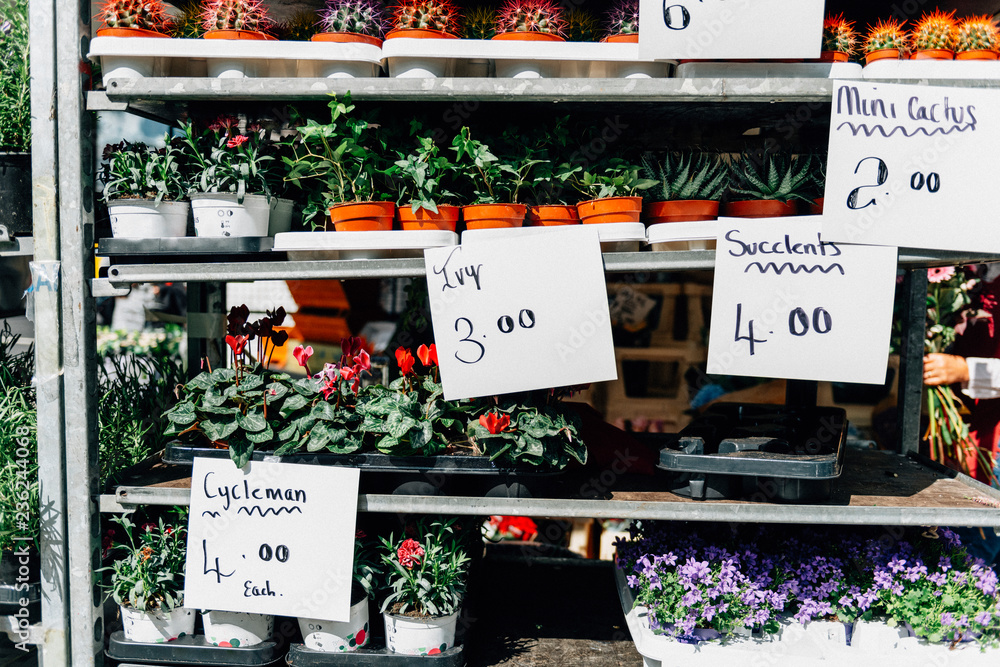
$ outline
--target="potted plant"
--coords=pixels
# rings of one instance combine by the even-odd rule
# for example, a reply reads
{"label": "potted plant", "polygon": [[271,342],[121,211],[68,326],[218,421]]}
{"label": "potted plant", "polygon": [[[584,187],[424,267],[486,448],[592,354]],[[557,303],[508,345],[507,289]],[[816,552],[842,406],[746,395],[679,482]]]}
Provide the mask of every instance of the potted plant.
{"label": "potted plant", "polygon": [[562,8],[551,0],[508,0],[500,9],[497,15],[496,34],[492,39],[499,40],[548,41],[566,41],[562,35],[566,26]]}
{"label": "potted plant", "polygon": [[506,397],[467,425],[467,432],[477,451],[495,461],[508,466],[520,464],[543,467],[553,470],[561,470],[574,461],[582,465],[587,462],[587,446],[579,436],[580,420],[576,414],[560,408],[558,403],[538,405],[520,403],[511,397]]}
{"label": "potted plant", "polygon": [[783,154],[767,152],[757,153],[744,151],[739,159],[730,164],[730,192],[732,196],[725,206],[724,211],[726,216],[755,218],[792,216],[797,213],[797,201],[810,201],[804,191],[812,181],[812,156],[794,158]]}
{"label": "potted plant", "polygon": [[894,19],[883,20],[879,19],[875,27],[870,27],[864,42],[865,59],[866,65],[877,61],[886,59],[897,60],[904,58],[909,45],[909,38],[901,23]]}
{"label": "potted plant", "polygon": [[164,148],[154,149],[142,143],[122,142],[104,147],[101,179],[104,184],[102,198],[107,201],[113,236],[117,238],[144,238],[181,237],[186,235],[190,205],[185,199],[187,188],[178,141],[173,141],[167,135]]}
{"label": "potted plant", "polygon": [[497,12],[494,8],[483,6],[477,6],[469,9],[462,22],[460,38],[467,39],[490,40],[496,35]]}
{"label": "potted plant", "polygon": [[237,120],[233,117],[221,116],[201,131],[197,131],[192,120],[182,124],[184,156],[191,170],[189,192],[194,218],[196,236],[267,236],[272,199],[269,186],[269,171],[275,168],[267,131],[258,125],[248,124],[245,132],[241,131]]}
{"label": "potted plant", "polygon": [[[407,154],[397,151],[398,158],[393,173],[398,179],[399,189],[397,214],[402,230],[438,230],[455,231],[460,215],[460,207],[443,201],[454,201],[457,195],[449,189],[456,178],[456,165],[443,155],[431,134],[416,137],[418,148]],[[418,123],[412,126],[412,131],[418,133],[423,129]]]}
{"label": "potted plant", "polygon": [[640,177],[641,168],[621,158],[615,157],[606,160],[592,171],[586,171],[574,182],[577,188],[582,194],[593,198],[577,203],[579,217],[584,224],[603,223],[636,223],[640,221],[642,210],[642,198],[639,193],[652,187],[657,184],[657,180]]}
{"label": "potted plant", "polygon": [[152,643],[168,642],[193,633],[195,618],[194,610],[183,607],[183,598],[186,552],[186,520],[183,509],[174,524],[165,524],[162,518],[155,524],[135,525],[127,515],[117,515],[110,519],[122,529],[127,540],[111,546],[110,553],[117,556],[116,561],[102,570],[110,570],[109,595],[120,605],[125,636],[130,641]]}
{"label": "potted plant", "polygon": [[32,226],[30,91],[28,17],[28,0],[14,0],[0,4],[0,54],[3,54],[4,63],[0,70],[0,224],[13,234],[31,235]]}
{"label": "potted plant", "polygon": [[105,26],[97,30],[97,37],[138,37],[169,38],[166,32],[169,19],[161,0],[106,0],[101,7],[100,15]]}
{"label": "potted plant", "polygon": [[624,43],[638,43],[639,27],[639,0],[621,0],[607,13],[607,21],[606,34],[601,42]]}
{"label": "potted plant", "polygon": [[393,8],[392,29],[385,35],[385,39],[400,38],[435,38],[458,39],[459,16],[457,8],[448,0],[401,0],[399,4]]}
{"label": "potted plant", "polygon": [[824,195],[825,189],[827,156],[825,153],[814,157],[812,164],[810,182],[805,186],[805,195],[808,200],[807,205],[807,215],[822,215],[824,209],[825,199]]}
{"label": "potted plant", "polygon": [[386,640],[389,651],[409,655],[438,655],[453,647],[458,616],[464,595],[470,559],[457,528],[455,519],[416,522],[411,531],[412,537],[390,535],[382,540],[381,558],[386,570],[386,581],[389,592],[381,607],[385,624]]}
{"label": "potted plant", "polygon": [[650,153],[643,156],[643,174],[645,178],[657,181],[657,185],[647,190],[645,196],[648,203],[644,206],[644,217],[647,225],[671,222],[712,220],[718,218],[719,200],[728,186],[728,169],[719,156],[688,151],[684,152],[668,152],[657,162]]}
{"label": "potted plant", "polygon": [[953,60],[956,38],[956,30],[955,11],[947,12],[936,10],[928,14],[923,14],[912,30],[910,36],[910,41],[913,51],[912,58],[916,60],[924,59],[939,60]]}
{"label": "potted plant", "polygon": [[327,209],[336,231],[390,231],[396,206],[392,201],[376,201],[377,197],[384,196],[380,187],[387,170],[384,157],[385,143],[373,133],[378,126],[352,114],[355,108],[348,93],[340,100],[335,95],[328,105],[331,112],[331,122],[322,124],[311,119],[297,128],[297,135],[290,138],[291,155],[283,158],[288,168],[287,179],[301,187],[313,187],[313,194],[304,212],[306,220]]}
{"label": "potted plant", "polygon": [[1000,32],[994,19],[987,15],[968,17],[962,20],[956,29],[955,50],[955,60],[997,60],[1000,49]]}
{"label": "potted plant", "polygon": [[265,40],[271,39],[268,33],[274,23],[269,17],[267,8],[261,0],[206,0],[203,4],[202,14],[204,31],[203,38],[210,39]]}
{"label": "potted plant", "polygon": [[518,193],[527,181],[527,173],[532,164],[520,164],[517,168],[499,159],[486,144],[472,138],[468,127],[463,127],[453,139],[451,147],[456,153],[455,162],[473,203],[462,206],[462,214],[467,229],[508,228],[522,227],[527,208],[525,204],[517,203]]}
{"label": "potted plant", "polygon": [[319,12],[321,32],[311,37],[312,41],[371,44],[380,47],[387,25],[383,6],[376,0],[328,0],[326,7]]}
{"label": "potted plant", "polygon": [[582,9],[572,9],[566,13],[566,24],[565,33],[567,41],[574,42],[597,42],[600,31],[600,23],[596,16],[589,11]]}
{"label": "potted plant", "polygon": [[854,29],[854,22],[846,21],[842,14],[835,16],[829,15],[825,18],[823,26],[823,45],[820,58],[820,62],[848,62],[854,54],[858,36]]}
{"label": "potted plant", "polygon": [[539,161],[532,167],[532,178],[528,179],[527,185],[532,203],[528,210],[528,217],[533,226],[561,226],[569,224],[579,224],[580,220],[576,205],[568,203],[565,194],[583,169],[582,165],[558,160],[568,152],[572,135],[567,126],[568,117],[561,117],[553,125],[535,136],[535,155]]}
{"label": "potted plant", "polygon": [[296,11],[289,17],[275,24],[273,34],[278,41],[297,41],[301,42],[310,41],[318,32],[321,26],[315,22],[316,14],[310,10],[303,9]]}
{"label": "potted plant", "polygon": [[225,611],[219,610],[202,610],[202,617],[204,634],[206,641],[214,646],[230,648],[252,647],[268,640],[273,636],[275,618],[273,614]]}
{"label": "potted plant", "polygon": [[171,37],[185,39],[201,39],[204,33],[204,20],[202,15],[203,9],[199,0],[182,0],[175,4],[177,11],[174,15],[173,19],[167,26]]}

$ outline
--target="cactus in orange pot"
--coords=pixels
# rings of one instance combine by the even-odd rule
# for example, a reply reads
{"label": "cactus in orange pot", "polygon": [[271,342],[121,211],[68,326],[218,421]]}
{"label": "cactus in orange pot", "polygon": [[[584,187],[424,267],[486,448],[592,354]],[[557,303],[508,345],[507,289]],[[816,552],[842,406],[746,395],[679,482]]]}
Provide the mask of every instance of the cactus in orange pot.
{"label": "cactus in orange pot", "polygon": [[497,17],[497,30],[498,34],[509,33],[539,33],[557,36],[561,36],[565,28],[566,24],[562,8],[552,0],[510,0],[500,8]]}
{"label": "cactus in orange pot", "polygon": [[959,24],[956,30],[956,59],[984,59],[995,60],[1000,49],[1000,30],[992,18],[987,15],[966,17]]}
{"label": "cactus in orange pot", "polygon": [[203,26],[207,32],[214,31],[244,31],[267,34],[275,23],[268,15],[268,10],[261,0],[209,0],[202,5],[202,12]]}
{"label": "cactus in orange pot", "polygon": [[952,59],[955,46],[957,29],[954,10],[950,12],[936,10],[928,14],[924,14],[912,30],[910,38],[914,51],[914,59]]}
{"label": "cactus in orange pot", "polygon": [[163,4],[160,0],[108,0],[102,5],[100,16],[107,28],[116,29],[135,29],[164,34],[169,20]]}
{"label": "cactus in orange pot", "polygon": [[428,30],[446,33],[452,36],[458,33],[459,17],[457,8],[448,0],[401,0],[400,4],[393,8],[393,30]]}
{"label": "cactus in orange pot", "polygon": [[869,27],[864,44],[867,64],[882,58],[898,59],[909,47],[909,38],[901,23],[894,19],[884,20],[880,19],[874,27]]}
{"label": "cactus in orange pot", "polygon": [[858,36],[854,29],[854,22],[848,21],[841,14],[836,16],[827,16],[823,25],[823,42],[822,51],[838,54],[843,54],[843,57],[832,56],[828,58],[846,62],[850,56],[854,54]]}

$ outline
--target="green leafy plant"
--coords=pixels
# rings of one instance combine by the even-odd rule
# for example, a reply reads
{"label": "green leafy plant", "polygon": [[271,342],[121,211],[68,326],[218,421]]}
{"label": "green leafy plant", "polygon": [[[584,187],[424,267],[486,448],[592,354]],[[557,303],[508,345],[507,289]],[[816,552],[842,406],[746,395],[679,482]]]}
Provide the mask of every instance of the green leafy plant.
{"label": "green leafy plant", "polygon": [[387,28],[387,22],[382,5],[374,0],[328,0],[324,9],[319,12],[323,32],[350,33],[362,34],[378,38],[384,34]]}
{"label": "green leafy plant", "polygon": [[687,151],[683,152],[667,152],[660,160],[656,160],[652,154],[643,155],[643,176],[648,179],[659,181],[656,186],[646,191],[646,198],[655,201],[692,200],[719,200],[727,188],[729,175],[727,167],[717,155]]}
{"label": "green leafy plant", "polygon": [[121,528],[127,540],[112,545],[108,552],[118,557],[113,563],[102,571],[111,570],[110,584],[106,588],[110,597],[121,606],[148,612],[166,612],[182,606],[183,602],[186,549],[186,508],[178,510],[177,520],[166,525],[161,517],[156,525],[149,523],[139,527],[126,515],[115,515],[111,520]]}
{"label": "green leafy plant", "polygon": [[37,412],[35,391],[31,385],[34,365],[33,346],[22,352],[13,352],[21,337],[11,332],[9,323],[5,321],[0,329],[0,553],[28,543],[16,538],[33,538],[39,534],[39,490],[37,448]]}
{"label": "green leafy plant", "polygon": [[167,135],[164,148],[155,149],[142,143],[123,142],[106,146],[103,153],[102,178],[104,184],[103,197],[105,201],[123,199],[151,199],[157,202],[182,200],[186,196],[188,188],[181,149],[177,146],[180,140],[173,141]]}
{"label": "green leafy plant", "polygon": [[586,171],[574,181],[574,185],[584,196],[593,199],[622,196],[638,196],[641,192],[658,184],[655,179],[644,178],[640,176],[641,167],[633,164],[621,158],[614,157],[597,166],[594,171]]}
{"label": "green leafy plant", "polygon": [[274,149],[269,140],[269,132],[257,124],[248,124],[245,132],[240,130],[238,119],[230,116],[220,116],[201,131],[197,130],[192,120],[182,124],[181,148],[190,170],[188,193],[235,193],[240,204],[246,194],[260,194],[271,196],[270,183],[273,177],[270,172],[276,169],[276,162],[273,155]]}
{"label": "green leafy plant", "polygon": [[451,615],[459,610],[464,596],[470,559],[454,519],[417,522],[410,532],[414,537],[406,538],[404,534],[397,538],[393,535],[382,539],[381,558],[386,567],[386,575],[389,592],[380,609],[384,612],[422,617]]}
{"label": "green leafy plant", "polygon": [[507,398],[495,408],[479,416],[478,420],[468,423],[467,432],[476,447],[492,460],[510,464],[527,464],[561,469],[574,460],[581,464],[587,463],[587,448],[579,436],[580,423],[577,415],[560,409],[556,406],[520,405]]}
{"label": "green leafy plant", "polygon": [[472,204],[516,203],[521,201],[521,194],[532,180],[533,168],[541,162],[535,150],[527,146],[509,131],[506,135],[506,144],[512,147],[502,158],[494,154],[488,145],[472,137],[468,127],[462,127],[459,133],[453,138],[451,148],[456,154],[455,164]]}
{"label": "green leafy plant", "polygon": [[792,157],[784,154],[765,152],[760,153],[744,152],[741,157],[730,165],[730,192],[749,198],[786,202],[793,200],[811,201],[807,192],[813,183],[813,156]]}
{"label": "green leafy plant", "polygon": [[527,179],[526,186],[531,201],[535,204],[568,204],[566,195],[578,173],[583,171],[582,165],[567,161],[561,161],[564,156],[569,153],[573,134],[569,128],[569,116],[556,118],[552,125],[536,132],[531,139],[521,141],[527,146],[533,146],[532,157],[538,161],[531,168],[531,178]]}
{"label": "green leafy plant", "polygon": [[353,568],[352,573],[354,583],[361,588],[368,597],[372,597],[382,577],[382,563],[377,551],[377,546],[374,540],[368,538],[362,530],[357,530],[355,535]]}
{"label": "green leafy plant", "polygon": [[562,8],[551,0],[509,0],[498,10],[496,28],[498,33],[511,32],[536,32],[561,36],[565,29],[566,23]]}
{"label": "green leafy plant", "polygon": [[437,213],[439,203],[454,203],[457,195],[449,189],[456,176],[456,166],[447,156],[442,154],[432,135],[419,135],[423,126],[414,121],[412,131],[417,134],[417,148],[406,155],[397,151],[399,158],[394,164],[395,168],[391,173],[396,176],[399,187],[397,205],[410,205],[415,214],[421,208]]}
{"label": "green leafy plant", "polygon": [[0,151],[26,152],[31,149],[30,115],[31,108],[30,90],[28,15],[28,0],[8,0],[0,4],[0,55],[3,65],[0,69]]}

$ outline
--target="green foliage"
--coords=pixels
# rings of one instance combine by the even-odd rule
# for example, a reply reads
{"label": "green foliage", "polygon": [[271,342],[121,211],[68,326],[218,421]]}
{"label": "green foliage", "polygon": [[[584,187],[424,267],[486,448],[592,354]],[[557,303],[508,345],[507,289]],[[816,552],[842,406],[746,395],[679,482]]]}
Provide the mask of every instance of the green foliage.
{"label": "green foliage", "polygon": [[168,134],[163,148],[155,149],[144,144],[124,141],[106,147],[103,154],[101,177],[104,184],[103,197],[105,201],[120,199],[151,199],[157,201],[178,201],[186,196],[188,187],[185,176],[182,154],[177,142],[172,142]]}
{"label": "green foliage", "polygon": [[14,354],[13,349],[20,337],[10,331],[9,323],[4,322],[0,335],[0,550],[10,550],[19,544],[14,537],[36,537],[39,533],[39,494],[37,448],[37,414],[35,392],[31,385],[33,370],[33,348]]}
{"label": "green foliage", "polygon": [[457,195],[450,189],[457,176],[457,167],[446,155],[442,155],[438,146],[430,134],[420,135],[424,127],[417,121],[412,121],[411,126],[411,133],[416,134],[417,148],[407,154],[397,151],[398,158],[390,172],[396,179],[398,189],[397,205],[411,205],[414,214],[421,208],[438,213],[437,203],[454,203]]}
{"label": "green foliage", "polygon": [[4,64],[0,68],[0,151],[30,152],[31,142],[30,117],[30,82],[29,61],[28,0],[4,0],[0,5],[0,60]]}
{"label": "green foliage", "polygon": [[183,605],[183,600],[186,548],[186,507],[178,510],[176,519],[166,525],[161,517],[157,525],[149,524],[140,527],[133,523],[128,515],[115,515],[110,519],[122,529],[127,540],[113,545],[110,551],[118,558],[111,565],[100,571],[112,571],[110,585],[105,587],[109,594],[119,605],[142,611],[169,611]]}
{"label": "green foliage", "polygon": [[[583,168],[580,164],[564,161],[565,157],[572,149],[573,135],[569,128],[569,116],[564,116],[555,119],[552,126],[536,130],[527,141],[522,137],[520,142],[534,146],[534,157],[538,159],[531,169],[531,177],[525,185],[533,204],[568,204],[565,194]],[[520,137],[520,133],[515,134]]]}
{"label": "green foliage", "polygon": [[524,464],[562,469],[573,460],[585,465],[587,458],[587,447],[579,437],[580,421],[577,415],[549,405],[540,406],[522,405],[508,399],[501,402],[495,413],[509,415],[510,427],[494,435],[479,421],[470,422],[466,430],[476,447],[491,459],[508,465]]}
{"label": "green foliage", "polygon": [[235,193],[240,204],[246,194],[261,194],[270,196],[271,170],[275,169],[274,150],[269,141],[269,132],[255,124],[248,125],[245,133],[240,131],[237,118],[221,116],[200,132],[190,120],[182,124],[181,151],[190,169],[188,193]]}
{"label": "green foliage", "polygon": [[396,537],[382,538],[382,560],[385,566],[389,592],[380,609],[384,612],[422,616],[447,616],[460,610],[466,587],[466,580],[470,561],[464,539],[456,527],[456,519],[417,522],[410,532],[415,538]]}
{"label": "green foliage", "polygon": [[585,196],[591,199],[596,199],[621,196],[637,196],[640,192],[648,189],[656,185],[658,180],[640,177],[641,167],[633,164],[621,158],[613,157],[596,166],[594,171],[586,171],[574,182],[574,186]]}
{"label": "green foliage", "polygon": [[274,453],[281,455],[304,451],[312,453],[324,450],[338,454],[348,454],[359,450],[363,444],[361,428],[362,417],[357,413],[356,398],[347,383],[336,383],[332,387],[319,378],[303,378],[293,382],[289,393],[276,413],[280,419],[274,423],[276,436],[274,441],[281,444]]}
{"label": "green foliage", "polygon": [[795,199],[809,202],[808,191],[813,184],[813,156],[801,156],[794,158],[785,154],[764,152],[758,153],[744,152],[739,159],[730,165],[730,192],[753,199],[787,201]]}
{"label": "green foliage", "polygon": [[521,193],[533,179],[533,170],[541,161],[536,150],[519,139],[514,131],[508,129],[504,134],[505,143],[509,147],[506,155],[498,157],[487,144],[473,138],[469,127],[462,127],[459,133],[452,140],[451,149],[456,152],[455,164],[460,176],[459,180],[467,194],[470,204],[517,203],[521,201]]}
{"label": "green foliage", "polygon": [[653,201],[694,200],[719,200],[728,186],[728,168],[717,155],[685,151],[685,152],[667,152],[659,162],[650,153],[643,156],[643,175],[650,180],[657,180],[659,185],[646,191],[646,198]]}

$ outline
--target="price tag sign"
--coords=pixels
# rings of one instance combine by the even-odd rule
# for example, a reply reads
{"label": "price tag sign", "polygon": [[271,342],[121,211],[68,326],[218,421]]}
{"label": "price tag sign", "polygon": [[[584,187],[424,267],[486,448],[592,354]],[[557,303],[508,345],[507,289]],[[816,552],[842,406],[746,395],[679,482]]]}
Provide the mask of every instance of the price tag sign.
{"label": "price tag sign", "polygon": [[640,0],[639,56],[643,59],[759,59],[818,58],[821,50],[824,1],[817,0]]}
{"label": "price tag sign", "polygon": [[433,327],[445,398],[450,400],[612,380],[617,378],[605,281],[598,232],[587,226],[528,235],[485,239],[469,244],[424,250]]}
{"label": "price tag sign", "polygon": [[241,470],[228,459],[195,458],[193,467],[185,583],[185,606],[204,609],[275,614],[338,621],[349,621],[359,469],[253,461]]}
{"label": "price tag sign", "polygon": [[829,240],[903,247],[980,252],[1000,252],[1000,237],[989,179],[1000,171],[1000,91],[977,89],[838,81],[834,86],[824,208],[823,233]]}
{"label": "price tag sign", "polygon": [[711,374],[883,384],[888,356],[896,267],[896,248],[828,243],[820,230],[820,216],[752,220],[720,218],[707,370]]}

